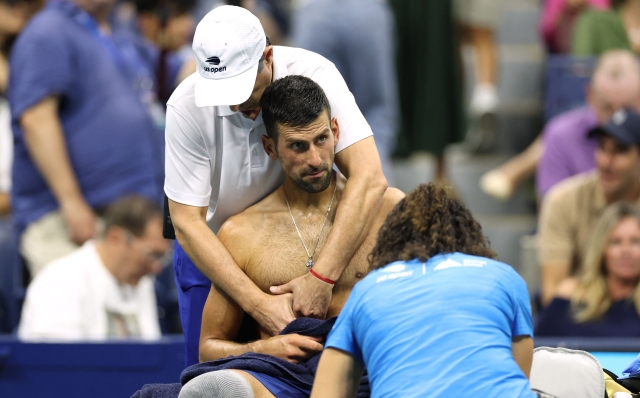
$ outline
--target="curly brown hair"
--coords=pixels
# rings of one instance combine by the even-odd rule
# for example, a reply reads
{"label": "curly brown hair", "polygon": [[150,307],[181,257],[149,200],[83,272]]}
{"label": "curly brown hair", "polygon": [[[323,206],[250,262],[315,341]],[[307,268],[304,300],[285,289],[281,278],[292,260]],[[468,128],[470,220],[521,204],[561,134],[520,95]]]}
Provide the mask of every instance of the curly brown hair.
{"label": "curly brown hair", "polygon": [[395,261],[407,261],[417,258],[424,262],[437,254],[458,252],[495,259],[497,255],[490,249],[488,240],[482,233],[482,228],[463,204],[450,193],[451,188],[438,183],[431,183],[420,185],[397,204],[387,217],[378,234],[376,245],[368,257],[371,270],[375,270]]}

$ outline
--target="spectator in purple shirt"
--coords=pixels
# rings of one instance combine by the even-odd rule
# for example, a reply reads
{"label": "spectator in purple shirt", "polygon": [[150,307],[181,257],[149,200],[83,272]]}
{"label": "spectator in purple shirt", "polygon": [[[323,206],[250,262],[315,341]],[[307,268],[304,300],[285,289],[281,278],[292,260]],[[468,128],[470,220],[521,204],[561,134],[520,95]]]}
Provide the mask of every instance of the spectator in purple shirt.
{"label": "spectator in purple shirt", "polygon": [[626,107],[640,109],[640,66],[632,53],[625,50],[613,50],[602,55],[597,65],[590,85],[587,91],[587,103],[584,107],[569,111],[557,116],[549,121],[543,130],[540,137],[526,150],[506,163],[484,175],[480,182],[482,189],[488,194],[502,200],[509,198],[519,183],[529,178],[536,171],[536,189],[538,198],[542,199],[549,189],[564,179],[595,168],[594,155],[597,143],[588,139],[587,133],[599,124],[606,122],[616,110]]}
{"label": "spectator in purple shirt", "polygon": [[561,114],[549,122],[542,133],[543,152],[537,166],[536,179],[536,189],[539,197],[543,197],[553,185],[569,177],[595,168],[594,153],[598,143],[588,138],[587,133],[593,128],[608,121],[614,112],[624,107],[640,108],[640,66],[634,56],[628,51],[617,50],[607,53],[600,59],[593,76],[591,84],[587,91],[587,106]]}

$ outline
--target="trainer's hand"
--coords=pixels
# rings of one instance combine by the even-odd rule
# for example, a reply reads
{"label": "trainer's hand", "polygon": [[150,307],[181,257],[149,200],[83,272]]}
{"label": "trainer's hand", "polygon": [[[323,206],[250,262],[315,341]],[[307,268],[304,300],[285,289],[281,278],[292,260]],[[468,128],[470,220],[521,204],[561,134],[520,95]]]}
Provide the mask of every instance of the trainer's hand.
{"label": "trainer's hand", "polygon": [[265,354],[277,357],[293,363],[305,362],[324,349],[321,343],[322,337],[317,337],[305,336],[297,334],[288,334],[275,336],[265,340],[255,342],[254,352]]}
{"label": "trainer's hand", "polygon": [[287,325],[295,319],[292,309],[293,295],[291,294],[287,294],[275,296],[265,294],[258,307],[251,314],[258,323],[272,336],[278,335]]}
{"label": "trainer's hand", "polygon": [[271,293],[278,294],[293,293],[293,312],[296,317],[303,316],[324,319],[326,315],[332,295],[332,291],[333,285],[322,281],[309,273],[293,280],[283,285],[270,287]]}
{"label": "trainer's hand", "polygon": [[67,225],[70,238],[76,244],[81,245],[96,236],[97,228],[97,218],[92,208],[82,199],[77,199],[75,200],[71,200],[61,203],[61,213]]}

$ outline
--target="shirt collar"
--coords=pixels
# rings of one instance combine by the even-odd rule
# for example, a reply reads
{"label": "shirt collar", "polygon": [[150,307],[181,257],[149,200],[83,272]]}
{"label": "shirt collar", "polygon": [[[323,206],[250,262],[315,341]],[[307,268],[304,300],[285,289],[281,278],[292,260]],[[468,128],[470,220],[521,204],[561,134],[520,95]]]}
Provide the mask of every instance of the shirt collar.
{"label": "shirt collar", "polygon": [[[273,46],[273,74],[272,81],[288,76],[289,74],[288,70],[284,61],[279,56],[279,51],[277,46]],[[237,113],[237,112],[232,111],[228,105],[224,105],[220,106],[216,106],[216,114],[221,117],[226,117],[231,116]],[[255,121],[254,126],[262,124],[262,117],[260,112]]]}
{"label": "shirt collar", "polygon": [[236,114],[237,112],[232,111],[228,105],[223,105],[219,106],[216,106],[216,112],[217,116],[224,117],[230,116]]}
{"label": "shirt collar", "polygon": [[286,65],[285,61],[278,55],[280,50],[277,46],[273,46],[273,76],[272,80],[275,81],[275,80],[289,76],[289,72]]}

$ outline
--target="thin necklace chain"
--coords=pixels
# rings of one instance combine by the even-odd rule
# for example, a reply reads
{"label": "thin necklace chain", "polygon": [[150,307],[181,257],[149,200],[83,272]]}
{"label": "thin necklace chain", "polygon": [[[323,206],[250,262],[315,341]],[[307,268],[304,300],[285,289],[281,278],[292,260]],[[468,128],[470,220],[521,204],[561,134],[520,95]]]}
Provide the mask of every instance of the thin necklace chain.
{"label": "thin necklace chain", "polygon": [[307,268],[310,269],[314,264],[313,257],[317,248],[321,236],[330,212],[335,195],[336,190],[338,185],[336,180],[331,200],[327,209],[326,213],[320,232],[317,237],[316,243],[312,254],[310,253],[300,232],[294,217],[291,210],[284,187],[283,186],[283,191],[288,209],[295,228],[309,259],[306,264]]}

